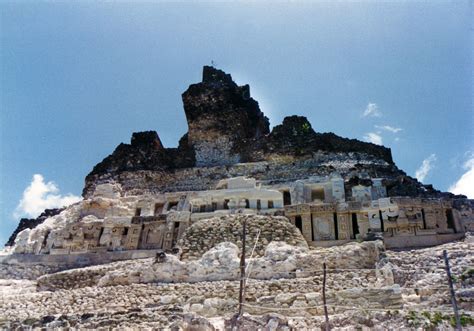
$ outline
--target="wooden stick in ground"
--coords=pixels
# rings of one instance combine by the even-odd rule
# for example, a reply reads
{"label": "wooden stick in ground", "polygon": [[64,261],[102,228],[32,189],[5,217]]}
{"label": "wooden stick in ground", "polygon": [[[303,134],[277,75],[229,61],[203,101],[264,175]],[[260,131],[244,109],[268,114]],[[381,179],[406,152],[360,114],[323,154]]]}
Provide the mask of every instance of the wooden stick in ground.
{"label": "wooden stick in ground", "polygon": [[447,252],[446,250],[443,250],[443,255],[446,267],[447,276],[448,278],[448,282],[450,289],[451,297],[451,301],[453,308],[455,316],[456,324],[456,330],[461,330],[461,325],[460,320],[455,293],[453,285],[452,279]]}
{"label": "wooden stick in ground", "polygon": [[329,329],[329,321],[327,308],[326,301],[326,290],[325,292],[326,286],[326,263],[323,263],[323,302],[324,306],[325,322],[325,330],[328,331]]}
{"label": "wooden stick in ground", "polygon": [[239,300],[239,315],[238,313],[239,318],[242,316],[243,312],[243,302],[244,300],[243,293],[245,277],[245,257],[246,235],[246,219],[244,216],[243,220],[243,224],[242,243],[242,250],[240,264],[240,279]]}

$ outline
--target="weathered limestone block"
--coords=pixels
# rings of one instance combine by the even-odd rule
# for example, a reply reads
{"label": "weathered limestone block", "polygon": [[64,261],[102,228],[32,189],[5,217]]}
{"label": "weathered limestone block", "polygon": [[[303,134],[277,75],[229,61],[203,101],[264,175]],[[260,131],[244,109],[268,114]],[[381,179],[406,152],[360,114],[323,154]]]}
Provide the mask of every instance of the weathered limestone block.
{"label": "weathered limestone block", "polygon": [[280,303],[286,304],[290,304],[295,300],[298,295],[299,294],[291,293],[281,293],[274,297],[275,302]]}
{"label": "weathered limestone block", "polygon": [[346,306],[347,305],[357,305],[361,307],[367,306],[365,307],[400,309],[403,303],[401,291],[399,285],[393,285],[395,286],[377,289],[367,289],[355,288],[337,292],[334,298],[336,305]]}
{"label": "weathered limestone block", "polygon": [[17,234],[26,229],[32,229],[42,223],[48,218],[57,215],[65,209],[63,208],[58,208],[54,209],[47,209],[36,218],[34,219],[30,219],[24,218],[20,219],[19,223],[17,227],[10,237],[5,245],[6,247],[13,246],[16,238]]}
{"label": "weathered limestone block", "polygon": [[15,239],[13,252],[16,253],[32,253],[32,248],[28,245],[29,237],[31,231],[30,229],[26,229],[17,234],[16,239]]}
{"label": "weathered limestone block", "polygon": [[[331,247],[332,248],[312,248],[312,254],[307,256],[303,256],[301,264],[308,267],[318,262],[318,267],[322,269],[322,262],[325,261],[328,268],[331,269],[347,269],[370,268],[375,268],[376,263],[379,261],[381,254],[385,249],[382,241],[378,240],[377,241],[354,243],[348,243],[344,245]],[[314,260],[314,256],[318,256],[318,261]]]}
{"label": "weathered limestone block", "polygon": [[106,184],[97,185],[94,190],[93,195],[95,197],[101,197],[111,199],[118,198],[121,196],[122,190],[121,186],[117,183],[104,183]]}

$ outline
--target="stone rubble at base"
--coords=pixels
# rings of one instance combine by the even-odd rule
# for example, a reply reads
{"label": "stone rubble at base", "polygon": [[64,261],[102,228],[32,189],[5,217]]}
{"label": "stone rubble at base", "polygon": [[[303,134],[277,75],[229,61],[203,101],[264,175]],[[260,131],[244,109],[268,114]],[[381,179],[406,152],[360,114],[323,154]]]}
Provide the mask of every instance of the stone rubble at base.
{"label": "stone rubble at base", "polygon": [[[324,320],[321,291],[322,283],[322,261],[328,261],[327,296],[331,325],[335,328],[377,327],[381,329],[412,328],[423,325],[448,329],[452,311],[441,251],[447,250],[451,260],[453,274],[457,277],[458,303],[462,313],[472,317],[474,275],[468,269],[474,265],[473,240],[466,240],[430,248],[404,251],[384,251],[382,241],[355,243],[327,248],[293,249],[289,246],[274,244],[268,248],[264,258],[256,258],[256,270],[265,271],[264,264],[280,264],[286,271],[296,267],[309,271],[296,276],[287,274],[270,279],[268,274],[262,279],[251,277],[247,284],[245,313],[247,318],[254,319],[261,330],[269,319],[280,318],[279,326],[287,325],[297,329],[313,329],[322,327]],[[186,282],[176,279],[171,283],[159,282],[160,276],[168,267],[151,259],[141,259],[76,269],[45,275],[34,281],[4,279],[0,281],[2,296],[0,300],[0,327],[10,329],[18,327],[77,328],[171,328],[179,325],[182,330],[191,330],[184,324],[191,323],[190,319],[203,324],[202,330],[225,330],[221,320],[229,321],[236,311],[239,286],[237,278],[225,280]],[[180,263],[194,265],[198,262],[207,274],[213,274],[224,268],[238,268],[238,249],[224,242],[225,249],[216,249],[215,253],[198,261],[181,262],[176,259],[169,261],[170,266]],[[426,316],[434,316],[439,311],[439,321],[432,322]],[[382,273],[380,264],[392,273]]]}

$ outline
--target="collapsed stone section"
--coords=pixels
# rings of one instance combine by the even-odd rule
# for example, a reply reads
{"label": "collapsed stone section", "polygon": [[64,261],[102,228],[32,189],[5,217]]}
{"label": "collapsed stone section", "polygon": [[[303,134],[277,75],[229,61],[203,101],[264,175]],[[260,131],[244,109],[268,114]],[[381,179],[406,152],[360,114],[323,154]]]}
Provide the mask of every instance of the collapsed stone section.
{"label": "collapsed stone section", "polygon": [[190,143],[196,151],[196,166],[205,166],[233,164],[240,162],[242,158],[240,151],[248,141],[259,138],[269,133],[269,121],[260,110],[257,102],[250,97],[250,89],[248,85],[238,86],[232,79],[230,75],[211,67],[205,66],[203,70],[203,79],[201,83],[191,85],[182,95],[185,113],[187,118],[189,129],[188,135]]}
{"label": "collapsed stone section", "polygon": [[[167,254],[162,261],[158,262],[154,259],[149,258],[116,262],[94,266],[62,271],[51,274],[46,274],[38,278],[38,289],[52,291],[98,286],[102,287],[140,283],[192,283],[206,281],[239,280],[240,274],[240,262],[241,248],[230,242],[224,242],[218,244],[198,258],[191,261],[181,261],[174,255]],[[283,242],[273,241],[267,245],[262,253],[257,256],[250,257],[253,246],[249,241],[247,245],[248,263],[252,265],[251,279],[267,280],[279,278],[293,279],[298,278],[302,281],[308,277],[317,277],[317,290],[319,290],[322,282],[322,264],[325,260],[328,269],[344,269],[362,273],[367,282],[360,284],[360,279],[352,279],[347,275],[339,277],[332,273],[327,285],[336,290],[358,287],[393,285],[393,277],[375,273],[376,266],[385,254],[382,241],[376,241],[360,243],[352,243],[336,247],[311,249],[302,246],[296,247]]]}
{"label": "collapsed stone section", "polygon": [[176,168],[181,168],[192,167],[195,163],[194,151],[188,142],[188,135],[186,134],[180,139],[178,148],[164,148],[158,134],[154,131],[146,131],[144,132],[137,132],[133,133],[130,144],[121,143],[112,154],[107,157],[95,166],[90,174],[86,178],[86,183],[90,181],[94,181],[98,174],[105,174],[120,173],[126,171],[135,171],[144,170],[165,171]]}
{"label": "collapsed stone section", "polygon": [[112,155],[109,156],[100,163],[95,166],[92,172],[117,172],[135,169],[149,169],[150,167],[159,168],[169,168],[169,157],[162,145],[157,133],[153,131],[143,132],[133,133],[131,140],[131,144],[127,144],[121,143],[115,150]]}
{"label": "collapsed stone section", "polygon": [[131,146],[138,148],[142,148],[146,149],[148,148],[156,150],[162,150],[164,149],[160,139],[158,135],[155,131],[146,131],[144,132],[137,132],[132,134],[131,142]]}
{"label": "collapsed stone section", "polygon": [[16,238],[18,234],[22,231],[26,229],[32,229],[41,224],[48,218],[59,214],[65,208],[59,208],[57,209],[47,209],[36,218],[31,219],[23,218],[20,221],[17,227],[9,238],[5,246],[13,246]]}
{"label": "collapsed stone section", "polygon": [[284,118],[283,123],[274,127],[271,133],[267,138],[263,147],[267,153],[274,153],[297,156],[308,155],[321,151],[336,152],[355,152],[368,154],[392,164],[393,164],[391,149],[370,143],[362,142],[355,139],[349,139],[340,137],[332,133],[316,133],[305,116],[290,116]]}

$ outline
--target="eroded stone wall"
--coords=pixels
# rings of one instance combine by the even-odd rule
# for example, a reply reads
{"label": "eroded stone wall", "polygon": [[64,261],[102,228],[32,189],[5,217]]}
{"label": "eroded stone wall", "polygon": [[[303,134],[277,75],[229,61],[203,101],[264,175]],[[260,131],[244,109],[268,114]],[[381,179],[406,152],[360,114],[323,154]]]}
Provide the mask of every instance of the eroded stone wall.
{"label": "eroded stone wall", "polygon": [[191,168],[177,169],[172,172],[161,170],[143,170],[100,173],[88,175],[83,193],[83,197],[91,197],[97,185],[107,183],[120,183],[124,194],[131,195],[154,193],[188,191],[200,191],[212,189],[223,179],[242,176],[255,178],[264,185],[270,185],[280,183],[293,182],[299,179],[306,179],[312,176],[327,176],[336,171],[344,177],[350,178],[364,172],[370,177],[382,176],[388,178],[397,178],[401,173],[394,165],[370,155],[363,153],[331,153],[319,151],[314,153],[310,156],[296,158],[291,156],[274,156],[271,160],[258,162],[234,164],[234,165]]}

